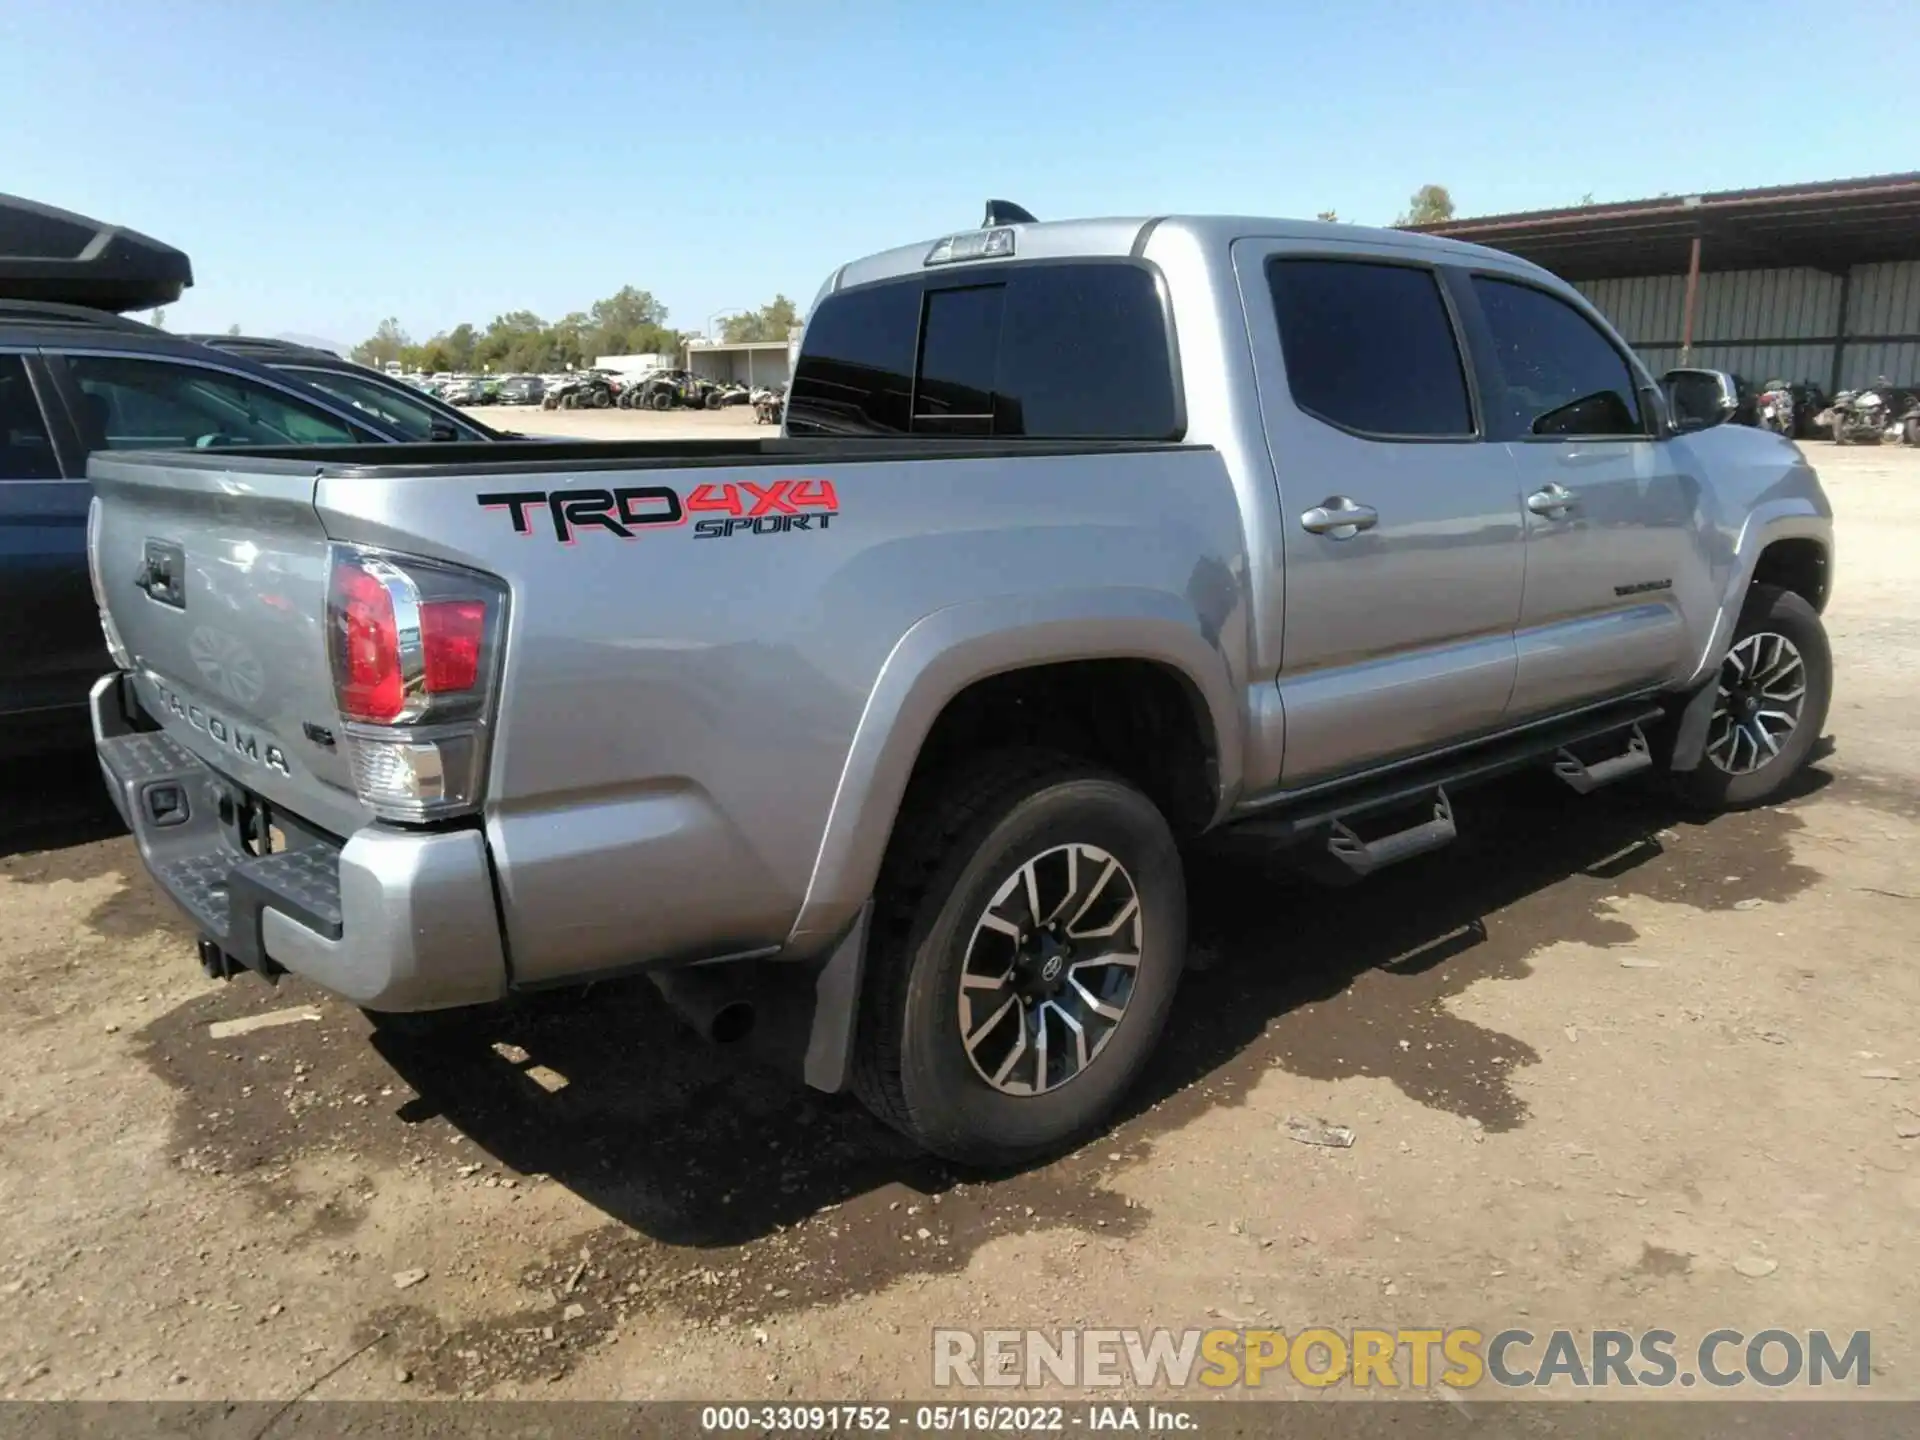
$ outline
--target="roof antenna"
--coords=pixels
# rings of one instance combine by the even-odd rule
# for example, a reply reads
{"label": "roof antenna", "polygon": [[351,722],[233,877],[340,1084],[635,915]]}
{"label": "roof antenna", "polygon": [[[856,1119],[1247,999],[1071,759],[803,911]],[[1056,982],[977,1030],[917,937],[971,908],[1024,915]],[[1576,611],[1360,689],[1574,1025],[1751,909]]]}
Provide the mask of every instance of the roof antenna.
{"label": "roof antenna", "polygon": [[988,199],[981,228],[988,228],[1005,225],[1038,223],[1035,216],[1022,207],[1006,200]]}

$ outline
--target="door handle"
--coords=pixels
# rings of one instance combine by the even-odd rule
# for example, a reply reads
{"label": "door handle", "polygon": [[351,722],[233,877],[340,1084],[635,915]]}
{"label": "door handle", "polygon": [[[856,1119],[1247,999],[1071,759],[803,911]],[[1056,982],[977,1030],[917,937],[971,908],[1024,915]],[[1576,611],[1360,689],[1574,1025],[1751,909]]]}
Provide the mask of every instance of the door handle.
{"label": "door handle", "polygon": [[1550,483],[1542,489],[1528,496],[1525,501],[1528,511],[1549,518],[1560,518],[1575,506],[1575,497],[1573,492],[1557,483]]}
{"label": "door handle", "polygon": [[1361,531],[1373,529],[1378,523],[1378,513],[1374,508],[1357,502],[1346,496],[1336,495],[1305,511],[1299,516],[1300,524],[1308,532],[1339,540],[1348,539]]}

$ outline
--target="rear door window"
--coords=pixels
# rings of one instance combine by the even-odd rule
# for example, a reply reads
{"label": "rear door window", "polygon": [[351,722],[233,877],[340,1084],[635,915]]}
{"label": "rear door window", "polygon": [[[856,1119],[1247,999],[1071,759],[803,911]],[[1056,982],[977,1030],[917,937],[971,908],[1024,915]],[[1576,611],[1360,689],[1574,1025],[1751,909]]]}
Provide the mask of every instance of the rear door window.
{"label": "rear door window", "polygon": [[[1123,263],[1066,263],[993,267],[985,284],[975,276],[916,276],[827,297],[808,324],[788,403],[787,428],[794,434],[974,435],[1007,438],[1114,440],[1178,440],[1184,429],[1167,315],[1156,274],[1143,266]],[[849,364],[852,355],[870,356],[878,363]]]}
{"label": "rear door window", "polygon": [[1290,391],[1297,407],[1314,417],[1369,438],[1465,438],[1476,434],[1465,373],[1453,325],[1434,273],[1426,268],[1356,260],[1278,257],[1268,263],[1268,274]]}
{"label": "rear door window", "polygon": [[177,362],[142,357],[73,355],[66,357],[70,375],[82,394],[81,426],[87,449],[206,448],[241,445],[350,444],[366,439],[346,423],[269,386],[235,374]]}
{"label": "rear door window", "polygon": [[0,354],[0,482],[11,480],[46,480],[62,478],[51,438],[20,354]]}

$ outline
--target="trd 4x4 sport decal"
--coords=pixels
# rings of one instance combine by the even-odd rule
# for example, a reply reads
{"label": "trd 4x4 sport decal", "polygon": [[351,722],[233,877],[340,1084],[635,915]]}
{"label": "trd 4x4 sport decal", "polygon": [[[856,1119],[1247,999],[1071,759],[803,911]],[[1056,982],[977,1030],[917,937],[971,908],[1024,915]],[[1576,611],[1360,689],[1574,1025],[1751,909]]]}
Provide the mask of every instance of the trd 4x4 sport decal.
{"label": "trd 4x4 sport decal", "polygon": [[507,510],[515,533],[527,535],[534,531],[534,511],[544,511],[560,544],[576,544],[581,531],[602,530],[629,541],[645,530],[685,526],[691,517],[696,539],[724,538],[740,534],[762,535],[826,530],[840,510],[832,481],[782,478],[763,485],[751,482],[703,483],[684,495],[667,486],[488,493],[475,497],[482,508]]}

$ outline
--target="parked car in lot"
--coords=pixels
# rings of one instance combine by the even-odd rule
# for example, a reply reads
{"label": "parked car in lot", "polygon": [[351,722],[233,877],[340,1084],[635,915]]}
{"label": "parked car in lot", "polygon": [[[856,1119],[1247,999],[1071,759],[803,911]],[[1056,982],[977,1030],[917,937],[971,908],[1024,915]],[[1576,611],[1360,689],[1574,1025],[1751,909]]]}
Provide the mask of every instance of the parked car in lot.
{"label": "parked car in lot", "polygon": [[501,382],[497,403],[516,405],[538,405],[544,397],[545,385],[539,376],[517,375],[506,378]]}
{"label": "parked car in lot", "polygon": [[[354,444],[414,438],[415,431],[288,370],[263,365],[242,341],[215,349],[128,318],[117,311],[171,303],[192,281],[189,257],[148,237],[10,196],[0,196],[0,755],[87,743],[87,689],[108,661],[86,570],[87,456],[101,450],[177,448],[204,450],[243,444]],[[462,439],[483,438],[471,425]]]}
{"label": "parked car in lot", "polygon": [[[1181,839],[1238,825],[1349,881],[1453,840],[1457,792],[1492,775],[1537,766],[1579,791],[1659,771],[1700,807],[1751,806],[1782,793],[1823,729],[1833,672],[1820,614],[1831,586],[1831,512],[1813,470],[1790,440],[1725,421],[1740,399],[1729,375],[1676,369],[1657,382],[1576,290],[1513,255],[1405,232],[1272,220],[1186,218],[1007,224],[991,206],[985,227],[859,259],[834,272],[810,310],[778,440],[540,446],[281,447],[162,456],[96,454],[94,552],[118,668],[92,692],[100,761],[152,874],[197,926],[210,973],[293,971],[369,1009],[380,1020],[643,969],[705,1034],[739,1035],[762,1009],[793,1007],[810,1084],[855,1090],[878,1115],[942,1156],[1004,1164],[1060,1148],[1096,1128],[1146,1064],[1168,1015],[1187,949]],[[246,663],[208,669],[207,645]]]}

